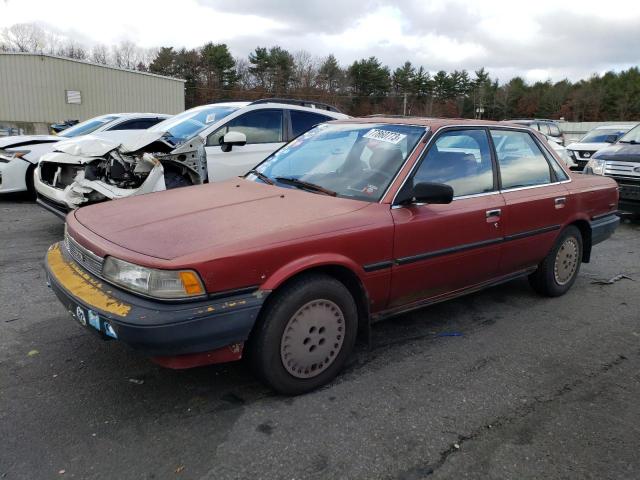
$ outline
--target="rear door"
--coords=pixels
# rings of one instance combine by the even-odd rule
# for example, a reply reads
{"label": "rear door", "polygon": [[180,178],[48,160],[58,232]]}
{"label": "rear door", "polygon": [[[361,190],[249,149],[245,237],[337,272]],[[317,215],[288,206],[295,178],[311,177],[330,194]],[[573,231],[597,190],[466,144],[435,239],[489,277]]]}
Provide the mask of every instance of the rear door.
{"label": "rear door", "polygon": [[490,132],[494,146],[500,174],[501,191],[506,204],[503,211],[504,239],[500,269],[503,275],[515,272],[537,265],[550,250],[561,227],[567,221],[569,196],[567,190],[562,182],[568,179],[548,153],[544,150],[530,131],[493,128]]}
{"label": "rear door", "polygon": [[[284,130],[284,113],[282,109],[259,109],[250,111],[234,118],[208,136],[205,148],[207,159],[208,178],[210,182],[226,180],[233,177],[243,175],[284,144],[285,135]],[[245,133],[247,140],[246,146],[233,146],[230,152],[223,152],[219,144],[223,136],[230,131]]]}
{"label": "rear door", "polygon": [[487,131],[483,128],[466,128],[462,129],[448,129],[438,134],[412,176],[406,181],[444,183],[453,186],[455,198],[451,204],[394,206],[391,212],[395,223],[394,250],[395,263],[393,267],[390,308],[403,306],[450,293],[494,278],[498,273],[502,233],[502,223],[501,218],[504,202],[498,190],[494,165]]}

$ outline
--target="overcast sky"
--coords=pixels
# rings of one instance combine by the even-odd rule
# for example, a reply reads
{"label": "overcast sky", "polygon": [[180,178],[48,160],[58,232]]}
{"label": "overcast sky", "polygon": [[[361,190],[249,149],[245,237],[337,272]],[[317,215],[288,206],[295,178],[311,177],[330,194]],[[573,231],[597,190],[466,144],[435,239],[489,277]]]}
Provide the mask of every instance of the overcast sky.
{"label": "overcast sky", "polygon": [[618,0],[610,3],[603,0],[536,0],[527,2],[494,0],[397,0],[392,2],[379,0],[179,0],[0,0],[0,28],[22,22],[35,22],[88,44],[94,43],[113,44],[128,39],[144,47],[171,46],[197,47],[208,41],[227,43],[235,56],[245,56],[257,46],[279,45],[291,51],[304,49],[320,57],[333,52],[344,66],[358,59],[374,55],[393,69],[407,59],[432,71],[460,69],[473,70],[485,65],[493,75],[505,80],[520,74],[530,81],[568,78],[575,80],[611,69],[620,70],[640,63],[640,2],[636,0]]}

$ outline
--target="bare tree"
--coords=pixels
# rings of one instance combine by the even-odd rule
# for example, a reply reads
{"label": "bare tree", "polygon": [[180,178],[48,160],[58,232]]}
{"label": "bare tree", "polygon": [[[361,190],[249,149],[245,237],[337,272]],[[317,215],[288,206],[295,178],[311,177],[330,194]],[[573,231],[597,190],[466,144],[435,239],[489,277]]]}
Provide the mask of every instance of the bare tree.
{"label": "bare tree", "polygon": [[21,52],[40,53],[44,50],[46,38],[44,30],[37,25],[32,23],[20,23],[4,28],[1,35],[2,40],[9,50]]}
{"label": "bare tree", "polygon": [[320,62],[318,58],[312,56],[308,51],[301,50],[293,53],[294,65],[294,72],[293,81],[296,88],[301,89],[308,89],[313,87],[315,78],[316,78],[318,71]]}
{"label": "bare tree", "polygon": [[73,40],[68,39],[63,46],[60,51],[59,55],[72,59],[83,60],[87,59],[88,55],[87,50],[81,45]]}
{"label": "bare tree", "polygon": [[106,65],[110,64],[109,54],[109,50],[104,44],[98,44],[93,46],[91,50],[91,60],[95,63]]}

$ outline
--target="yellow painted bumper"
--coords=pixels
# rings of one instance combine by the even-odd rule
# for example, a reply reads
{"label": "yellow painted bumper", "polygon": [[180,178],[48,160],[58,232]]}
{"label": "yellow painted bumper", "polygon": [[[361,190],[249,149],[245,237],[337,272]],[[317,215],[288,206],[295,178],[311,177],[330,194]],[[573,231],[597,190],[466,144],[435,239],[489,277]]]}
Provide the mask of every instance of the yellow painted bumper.
{"label": "yellow painted bumper", "polygon": [[72,296],[92,308],[124,318],[128,315],[132,307],[111,296],[108,291],[105,291],[102,283],[93,278],[85,272],[72,260],[65,258],[61,250],[61,243],[57,243],[50,247],[46,256],[46,260],[50,274],[55,277],[56,282]]}

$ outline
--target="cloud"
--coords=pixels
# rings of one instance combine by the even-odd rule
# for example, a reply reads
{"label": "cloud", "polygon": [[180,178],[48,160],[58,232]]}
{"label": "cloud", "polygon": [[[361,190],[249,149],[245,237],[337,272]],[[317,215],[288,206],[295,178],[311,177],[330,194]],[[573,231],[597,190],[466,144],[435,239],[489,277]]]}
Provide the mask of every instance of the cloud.
{"label": "cloud", "polygon": [[531,81],[569,78],[573,80],[611,69],[619,69],[640,63],[640,10],[636,6],[637,1],[619,0],[615,8],[605,9],[601,0],[538,0],[526,3],[507,0],[329,0],[281,0],[274,2],[259,0],[184,0],[177,3],[173,0],[112,0],[98,11],[83,0],[66,0],[64,8],[48,0],[9,0],[0,6],[0,27],[19,22],[38,21],[61,32],[107,44],[127,39],[146,47],[165,45],[193,48],[210,41],[227,43],[235,56],[246,56],[257,46],[279,45],[291,51],[304,49],[321,58],[332,52],[345,66],[357,59],[374,55],[393,69],[408,60],[430,71],[460,69],[474,70],[484,66],[495,76],[504,80],[518,74]]}

